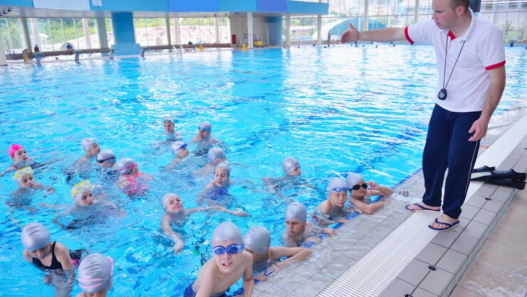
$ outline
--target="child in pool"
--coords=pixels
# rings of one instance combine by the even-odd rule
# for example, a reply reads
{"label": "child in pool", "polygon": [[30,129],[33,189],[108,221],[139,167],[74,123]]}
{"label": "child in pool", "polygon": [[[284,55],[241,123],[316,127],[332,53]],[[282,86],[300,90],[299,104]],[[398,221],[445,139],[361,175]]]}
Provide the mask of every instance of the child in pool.
{"label": "child in pool", "polygon": [[50,240],[50,233],[42,224],[34,222],[27,225],[23,228],[21,238],[24,248],[23,255],[26,261],[35,265],[39,269],[50,273],[44,277],[44,283],[53,285],[56,296],[68,296],[71,292],[74,282],[74,269],[82,255],[82,250],[72,251],[68,250],[64,245],[56,241],[51,243]]}
{"label": "child in pool", "polygon": [[198,204],[202,204],[204,199],[208,198],[215,201],[214,197],[228,194],[228,187],[233,184],[230,178],[231,168],[228,162],[224,161],[215,166],[214,172],[214,177],[212,181],[207,184],[202,192],[198,198]]}
{"label": "child in pool", "polygon": [[213,258],[207,261],[201,269],[195,282],[185,290],[184,297],[193,297],[226,296],[225,292],[241,278],[243,277],[243,296],[252,296],[254,281],[252,265],[253,259],[252,255],[248,252],[244,250],[244,244],[241,232],[235,224],[228,222],[224,222],[217,226],[212,235],[211,242]]}
{"label": "child in pool", "polygon": [[181,141],[183,138],[180,132],[175,131],[175,124],[173,119],[169,116],[168,116],[164,118],[163,122],[164,130],[166,137],[166,141],[171,141],[169,142],[176,141]]}
{"label": "child in pool", "polygon": [[7,204],[16,205],[25,205],[30,203],[30,201],[23,202],[24,198],[29,198],[34,191],[39,190],[44,190],[52,194],[55,193],[55,189],[52,187],[47,187],[42,184],[35,181],[31,167],[25,167],[16,171],[15,172],[14,178],[17,183],[19,188],[13,192],[10,196],[12,201]]}
{"label": "child in pool", "polygon": [[183,203],[178,195],[173,193],[166,193],[162,199],[162,205],[165,211],[165,213],[162,218],[161,226],[163,231],[168,235],[172,237],[176,243],[173,248],[176,254],[183,250],[184,244],[179,235],[172,229],[171,224],[177,225],[177,228],[182,228],[185,223],[187,222],[189,217],[192,213],[208,211],[218,211],[241,217],[244,216],[249,216],[248,214],[243,212],[231,211],[219,206],[211,207],[196,208],[184,209]]}
{"label": "child in pool", "polygon": [[317,207],[317,209],[313,215],[313,219],[321,226],[327,226],[338,222],[345,223],[349,221],[344,217],[352,213],[351,209],[344,207],[347,199],[347,193],[349,189],[346,184],[346,180],[342,178],[333,178],[329,183],[326,190],[328,191],[328,198]]}
{"label": "child in pool", "polygon": [[176,156],[175,157],[171,162],[170,164],[163,168],[164,172],[175,168],[189,156],[189,151],[187,148],[187,144],[181,141],[176,141],[171,144],[171,149]]}
{"label": "child in pool", "polygon": [[194,152],[196,156],[201,156],[207,154],[209,150],[215,145],[221,146],[221,141],[212,136],[211,135],[212,128],[211,123],[207,121],[204,121],[199,124],[198,128],[198,132],[192,139],[189,143],[197,143],[197,148],[195,152]]}
{"label": "child in pool", "polygon": [[[92,186],[89,180],[85,180],[72,187],[71,194],[72,199],[75,203],[74,207],[63,214],[54,218],[53,221],[64,229],[74,229],[88,220],[94,220],[93,222],[102,221],[106,219],[108,211],[115,212],[119,212],[122,216],[126,213],[117,211],[117,207],[111,203],[100,199],[104,196],[104,192],[100,192],[97,196],[94,195],[94,191],[101,191],[101,186]],[[61,217],[65,217],[69,215],[73,216],[73,221],[65,225],[59,221]]]}
{"label": "child in pool", "polygon": [[155,178],[151,175],[146,174],[139,171],[137,163],[130,158],[123,158],[118,161],[116,165],[115,165],[120,174],[118,181],[118,188],[125,194],[131,197],[143,195],[149,187],[149,183],[147,181]]}
{"label": "child in pool", "polygon": [[299,202],[293,202],[288,205],[285,215],[286,230],[283,234],[282,239],[283,244],[287,247],[298,247],[310,242],[319,242],[318,234],[327,234],[331,236],[336,234],[335,230],[330,228],[321,228],[312,224],[311,222],[307,222],[307,211],[305,206]]}
{"label": "child in pool", "polygon": [[[253,268],[257,270],[261,270],[265,269],[267,273],[276,272],[290,265],[295,262],[303,260],[313,253],[312,251],[306,248],[296,247],[270,247],[271,239],[270,232],[264,227],[258,226],[250,229],[244,237],[244,242],[246,250],[252,254],[253,258]],[[259,273],[256,277],[257,280],[263,281],[267,279],[266,275],[263,273]],[[279,260],[284,257],[288,257],[282,261]]]}
{"label": "child in pool", "polygon": [[376,182],[372,181],[365,183],[364,179],[361,174],[352,173],[348,175],[346,181],[347,185],[350,190],[350,194],[349,203],[355,207],[360,212],[368,214],[372,214],[376,212],[385,205],[386,201],[380,201],[372,203],[368,203],[371,195],[381,195],[385,197],[390,197],[394,191],[384,186],[378,185]]}
{"label": "child in pool", "polygon": [[119,175],[119,171],[115,168],[116,158],[115,154],[112,150],[106,149],[108,150],[103,150],[97,155],[96,160],[98,168],[97,169],[98,174],[101,181],[109,182],[111,181],[115,182]]}
{"label": "child in pool", "polygon": [[262,179],[266,184],[271,185],[278,183],[285,180],[285,179],[289,177],[300,176],[301,174],[301,168],[299,163],[298,160],[292,157],[287,157],[289,158],[284,159],[282,165],[284,172],[286,175],[285,177],[277,178],[262,178]]}
{"label": "child in pool", "polygon": [[27,154],[26,150],[22,145],[16,144],[14,144],[10,146],[8,151],[9,155],[13,161],[13,164],[11,165],[1,173],[0,172],[0,177],[11,171],[15,171],[24,167],[31,167],[34,163],[33,159],[29,158]]}
{"label": "child in pool", "polygon": [[98,141],[94,138],[84,138],[81,142],[81,146],[84,151],[85,151],[85,155],[75,161],[74,165],[72,167],[71,171],[79,170],[87,170],[89,165],[92,161],[100,152],[100,148],[98,144]]}
{"label": "child in pool", "polygon": [[100,254],[95,253],[87,256],[80,265],[78,271],[78,283],[82,290],[76,297],[106,297],[112,285],[113,281],[112,277],[114,266],[114,262],[112,258],[104,256]]}
{"label": "child in pool", "polygon": [[218,147],[214,147],[209,150],[207,154],[207,157],[209,161],[205,166],[205,167],[195,172],[195,175],[200,176],[205,176],[207,175],[215,169],[216,165],[227,160],[226,156],[223,149]]}

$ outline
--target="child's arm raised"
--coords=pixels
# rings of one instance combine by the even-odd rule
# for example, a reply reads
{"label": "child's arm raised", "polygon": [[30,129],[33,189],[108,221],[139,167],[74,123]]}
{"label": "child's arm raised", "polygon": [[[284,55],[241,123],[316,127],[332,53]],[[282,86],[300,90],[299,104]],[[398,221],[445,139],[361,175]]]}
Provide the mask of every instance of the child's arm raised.
{"label": "child's arm raised", "polygon": [[387,187],[379,185],[375,182],[374,181],[370,181],[367,183],[370,187],[370,190],[367,192],[371,195],[380,195],[388,197],[389,196],[393,194],[393,190]]}

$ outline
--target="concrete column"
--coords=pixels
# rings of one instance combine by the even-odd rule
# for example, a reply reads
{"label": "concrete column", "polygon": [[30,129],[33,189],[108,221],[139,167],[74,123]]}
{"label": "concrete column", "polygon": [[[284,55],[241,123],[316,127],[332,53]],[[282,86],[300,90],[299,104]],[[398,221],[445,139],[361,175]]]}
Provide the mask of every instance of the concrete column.
{"label": "concrete column", "polygon": [[115,55],[139,55],[141,50],[140,44],[136,43],[134,29],[133,18],[133,14],[128,12],[112,12],[112,24],[113,26],[115,43],[110,47],[115,50]]}
{"label": "concrete column", "polygon": [[278,17],[269,17],[268,19],[269,45],[274,46],[281,46],[282,42],[283,42],[282,37],[283,34],[282,29],[282,17],[280,16]]}
{"label": "concrete column", "polygon": [[249,49],[253,49],[253,16],[252,12],[248,12],[247,14],[247,18],[248,38],[248,43],[247,48]]}
{"label": "concrete column", "polygon": [[415,4],[414,17],[413,24],[418,23],[419,19],[419,6],[420,2],[419,0],[415,0]]}
{"label": "concrete column", "polygon": [[22,31],[25,49],[31,50],[33,47],[31,44],[27,22],[27,18],[25,17],[21,17],[20,19],[22,26]]}
{"label": "concrete column", "polygon": [[369,1],[370,0],[365,0],[364,16],[363,31],[367,31],[368,29],[368,23],[369,23],[368,19]]}
{"label": "concrete column", "polygon": [[286,46],[289,47],[290,47],[291,36],[290,32],[292,31],[290,30],[291,20],[290,15],[287,15],[286,18]]}
{"label": "concrete column", "polygon": [[321,45],[322,43],[321,25],[322,22],[321,15],[317,15],[317,45]]}
{"label": "concrete column", "polygon": [[5,49],[3,43],[3,39],[1,29],[0,32],[0,66],[7,66],[7,62],[5,53]]}
{"label": "concrete column", "polygon": [[100,48],[109,48],[108,43],[106,27],[106,19],[104,18],[96,18],[96,25],[97,29]]}
{"label": "concrete column", "polygon": [[181,34],[180,29],[179,18],[175,18],[173,19],[174,23],[175,39],[175,44],[177,45],[181,45]]}
{"label": "concrete column", "polygon": [[[38,28],[37,21],[35,18],[31,18],[30,21],[32,29],[33,40],[35,44],[37,44],[42,50],[42,46],[40,36],[38,33]],[[31,44],[28,50],[31,51],[32,47],[33,48]]]}
{"label": "concrete column", "polygon": [[527,22],[525,22],[524,31],[523,40],[526,41],[527,41]]}
{"label": "concrete column", "polygon": [[167,38],[167,43],[170,47],[172,44],[170,30],[170,20],[167,16],[165,19],[165,23]]}
{"label": "concrete column", "polygon": [[86,44],[86,49],[92,49],[91,42],[91,37],[89,29],[89,24],[88,19],[84,18],[82,18],[82,21],[84,36]]}
{"label": "concrete column", "polygon": [[219,22],[219,18],[217,17],[215,17],[215,27],[216,39],[216,43],[219,44],[221,40],[220,35]]}

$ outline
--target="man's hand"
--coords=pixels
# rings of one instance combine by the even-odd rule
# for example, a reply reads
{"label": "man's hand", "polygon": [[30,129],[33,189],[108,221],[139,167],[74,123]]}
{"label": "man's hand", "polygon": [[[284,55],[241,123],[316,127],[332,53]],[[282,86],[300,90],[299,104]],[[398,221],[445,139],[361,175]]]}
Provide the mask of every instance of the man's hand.
{"label": "man's hand", "polygon": [[359,40],[359,31],[350,23],[348,24],[350,29],[344,32],[341,37],[341,43],[354,42]]}
{"label": "man's hand", "polygon": [[489,121],[481,118],[480,118],[474,122],[472,126],[468,132],[471,133],[475,133],[468,140],[472,142],[477,141],[481,139],[486,136]]}

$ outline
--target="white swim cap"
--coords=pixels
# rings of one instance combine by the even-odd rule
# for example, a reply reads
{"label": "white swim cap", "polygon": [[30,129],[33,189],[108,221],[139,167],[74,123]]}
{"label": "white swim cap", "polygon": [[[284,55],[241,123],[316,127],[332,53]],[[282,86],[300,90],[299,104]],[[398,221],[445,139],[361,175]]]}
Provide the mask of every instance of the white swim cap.
{"label": "white swim cap", "polygon": [[210,131],[212,130],[212,126],[210,122],[206,121],[204,121],[200,123],[198,127],[199,130],[203,130]]}
{"label": "white swim cap", "polygon": [[98,163],[108,162],[112,164],[113,165],[116,161],[116,157],[115,153],[111,150],[110,149],[106,149],[106,150],[99,151],[101,152],[97,155],[96,159]]}
{"label": "white swim cap", "polygon": [[216,168],[221,167],[225,169],[229,177],[230,177],[231,169],[230,165],[228,161],[224,161],[216,165]]}
{"label": "white swim cap", "polygon": [[98,143],[97,139],[93,138],[83,138],[81,142],[81,146],[85,152],[89,152],[88,151],[92,146],[94,143]]}
{"label": "white swim cap", "polygon": [[113,266],[114,266],[113,259],[99,254],[95,253],[89,255],[83,259],[78,269],[78,279],[79,285],[85,293],[94,294],[102,291],[107,288],[111,284],[112,280]]}
{"label": "white swim cap", "polygon": [[162,198],[161,202],[164,210],[168,209],[167,208],[167,205],[169,198],[173,196],[177,196],[180,197],[176,194],[172,193],[169,193],[165,194]]}
{"label": "white swim cap", "polygon": [[43,247],[50,242],[50,234],[48,230],[41,224],[36,222],[32,222],[25,226],[22,231],[21,241],[25,249],[29,251],[34,251],[39,249]]}
{"label": "white swim cap", "polygon": [[168,122],[172,123],[173,125],[174,123],[174,121],[172,116],[165,116],[163,120],[163,123]]}
{"label": "white swim cap", "polygon": [[284,172],[287,174],[299,167],[300,167],[298,160],[292,157],[287,157],[289,158],[284,159],[282,164]]}
{"label": "white swim cap", "polygon": [[78,201],[82,196],[85,192],[92,191],[92,187],[90,181],[88,180],[83,180],[83,181],[73,186],[71,190],[71,196],[75,203],[79,202]]}
{"label": "white swim cap", "polygon": [[349,191],[349,188],[346,183],[346,180],[342,178],[338,177],[334,178],[329,182],[326,190],[329,192],[345,192]]}
{"label": "white swim cap", "polygon": [[293,220],[297,220],[302,222],[305,223],[307,222],[307,211],[306,206],[299,202],[293,202],[288,205],[288,206],[286,210],[285,217],[286,220],[292,219]]}
{"label": "white swim cap", "polygon": [[234,224],[230,222],[224,222],[217,226],[212,235],[211,244],[221,241],[232,241],[239,245],[241,245],[244,243],[242,235],[238,227]]}
{"label": "white swim cap", "polygon": [[226,158],[225,154],[223,149],[218,147],[214,147],[209,150],[207,155],[209,162],[213,162],[219,159]]}
{"label": "white swim cap", "polygon": [[171,144],[171,149],[173,152],[173,153],[177,155],[181,150],[187,147],[187,144],[182,141],[178,141]]}
{"label": "white swim cap", "polygon": [[347,176],[346,181],[347,187],[351,189],[353,186],[357,184],[360,180],[364,180],[363,176],[357,173],[351,173]]}
{"label": "white swim cap", "polygon": [[271,239],[270,232],[265,227],[261,226],[251,228],[244,237],[244,241],[245,247],[259,254],[266,254],[270,247]]}
{"label": "white swim cap", "polygon": [[132,158],[123,158],[118,161],[115,166],[121,175],[128,174],[129,174],[132,168],[137,165]]}

